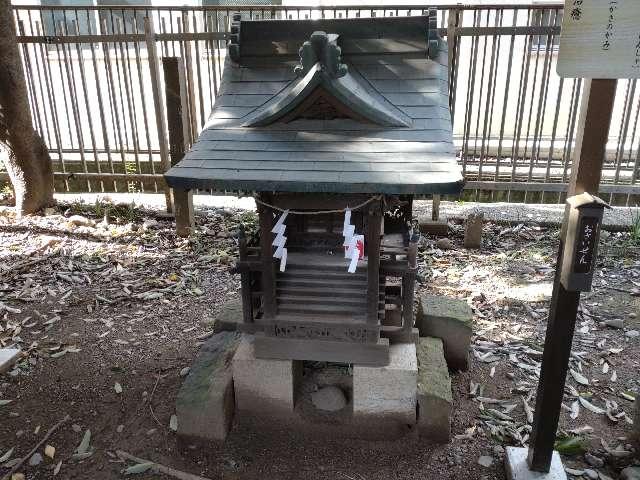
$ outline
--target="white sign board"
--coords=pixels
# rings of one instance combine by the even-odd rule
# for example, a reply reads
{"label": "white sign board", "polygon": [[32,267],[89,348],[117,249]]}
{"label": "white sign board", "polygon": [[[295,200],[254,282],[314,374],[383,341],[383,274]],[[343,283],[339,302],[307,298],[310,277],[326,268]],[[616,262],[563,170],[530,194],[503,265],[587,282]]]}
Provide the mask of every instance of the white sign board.
{"label": "white sign board", "polygon": [[640,78],[640,0],[566,0],[565,5],[557,66],[557,72],[561,77],[606,78]]}

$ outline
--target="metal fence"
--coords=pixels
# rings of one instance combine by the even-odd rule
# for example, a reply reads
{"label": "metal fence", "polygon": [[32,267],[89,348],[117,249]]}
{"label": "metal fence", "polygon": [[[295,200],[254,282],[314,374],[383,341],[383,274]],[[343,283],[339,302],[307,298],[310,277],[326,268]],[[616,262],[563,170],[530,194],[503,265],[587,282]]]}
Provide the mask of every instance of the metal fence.
{"label": "metal fence", "polygon": [[[165,109],[163,57],[179,57],[183,68],[182,114],[187,148],[205,124],[220,86],[230,16],[237,12],[251,19],[301,19],[423,15],[425,11],[414,6],[362,6],[343,7],[239,6],[174,7],[135,6],[16,6],[15,12],[34,123],[49,146],[55,165],[57,191],[163,191],[162,173],[171,164]],[[467,183],[467,199],[535,202],[561,202],[568,183],[582,88],[581,79],[561,79],[554,73],[563,11],[561,4],[439,6],[440,35],[449,41],[450,89],[455,144]],[[635,204],[639,197],[640,97],[635,80],[619,80],[603,175],[602,193],[616,204]]]}

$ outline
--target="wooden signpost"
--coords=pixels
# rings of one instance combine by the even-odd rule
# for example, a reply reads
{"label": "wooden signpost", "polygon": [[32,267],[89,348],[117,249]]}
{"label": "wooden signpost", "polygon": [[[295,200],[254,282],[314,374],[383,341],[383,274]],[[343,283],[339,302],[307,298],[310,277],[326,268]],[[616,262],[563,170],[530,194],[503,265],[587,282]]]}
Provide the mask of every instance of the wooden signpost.
{"label": "wooden signpost", "polygon": [[603,210],[607,205],[596,197],[599,187],[617,84],[617,78],[640,78],[640,0],[566,0],[557,67],[559,76],[586,78],[583,96],[569,187],[567,205],[560,242],[537,398],[528,458],[529,469],[538,472],[550,472],[554,446],[581,292],[590,290],[595,263],[599,229]]}

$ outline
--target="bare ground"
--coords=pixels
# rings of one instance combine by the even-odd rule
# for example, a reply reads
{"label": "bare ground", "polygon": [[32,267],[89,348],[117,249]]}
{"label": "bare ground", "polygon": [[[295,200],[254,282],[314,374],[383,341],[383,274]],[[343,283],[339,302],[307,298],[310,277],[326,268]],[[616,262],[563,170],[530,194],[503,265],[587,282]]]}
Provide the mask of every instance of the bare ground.
{"label": "bare ground", "polygon": [[[53,460],[46,455],[40,464],[19,469],[30,479],[52,478],[59,463],[58,479],[119,479],[127,465],[115,456],[116,449],[211,479],[349,479],[432,478],[503,479],[502,446],[526,444],[530,430],[524,404],[533,407],[557,242],[557,230],[519,224],[509,227],[486,223],[484,249],[473,252],[462,247],[462,226],[455,225],[448,246],[428,238],[421,247],[420,289],[465,298],[474,307],[474,341],[470,371],[453,375],[454,395],[453,441],[445,446],[430,445],[410,437],[399,443],[318,438],[258,430],[236,429],[224,445],[197,446],[180,443],[169,427],[182,377],[204,339],[211,334],[213,319],[224,301],[238,293],[239,277],[229,272],[235,250],[234,230],[239,220],[252,224],[252,213],[212,209],[199,212],[197,232],[188,239],[176,238],[171,221],[148,212],[122,207],[111,207],[109,225],[103,224],[104,208],[62,207],[46,216],[15,220],[10,209],[0,210],[0,346],[20,345],[25,354],[14,369],[0,377],[0,476],[43,437],[44,433],[67,414],[72,418],[45,442],[56,448]],[[588,467],[601,473],[601,479],[616,478],[622,467],[633,462],[634,452],[626,437],[631,433],[632,397],[639,392],[640,339],[632,332],[640,330],[640,252],[630,244],[628,233],[604,235],[601,245],[601,264],[594,291],[583,296],[583,308],[578,322],[570,375],[561,420],[561,434],[576,438],[578,454],[564,456],[565,465],[579,473]],[[72,458],[87,429],[91,431],[90,456],[81,460]],[[587,466],[584,451],[604,461],[603,466]],[[623,329],[602,325],[602,321],[623,320]],[[488,456],[494,462],[488,468],[477,463],[480,456]],[[133,478],[166,478],[144,472]],[[87,222],[70,216],[79,213],[93,222]]]}

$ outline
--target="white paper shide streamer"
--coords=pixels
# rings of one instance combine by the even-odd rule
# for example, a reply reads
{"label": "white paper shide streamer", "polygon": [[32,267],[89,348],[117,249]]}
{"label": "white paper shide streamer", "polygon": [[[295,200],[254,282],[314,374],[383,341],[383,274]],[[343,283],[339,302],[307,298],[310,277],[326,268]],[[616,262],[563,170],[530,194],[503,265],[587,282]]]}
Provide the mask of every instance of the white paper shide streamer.
{"label": "white paper shide streamer", "polygon": [[284,235],[286,228],[284,222],[290,210],[285,210],[278,219],[271,231],[272,233],[276,234],[276,236],[272,243],[272,246],[277,247],[272,257],[280,259],[280,271],[284,272],[286,267],[287,257],[287,249],[285,246],[287,239]]}
{"label": "white paper shide streamer", "polygon": [[351,222],[351,210],[347,209],[345,212],[345,217],[343,227],[343,231],[344,241],[343,246],[345,249],[345,258],[350,260],[348,271],[350,273],[355,273],[359,259],[363,258],[364,254],[364,235],[355,234],[355,226]]}

